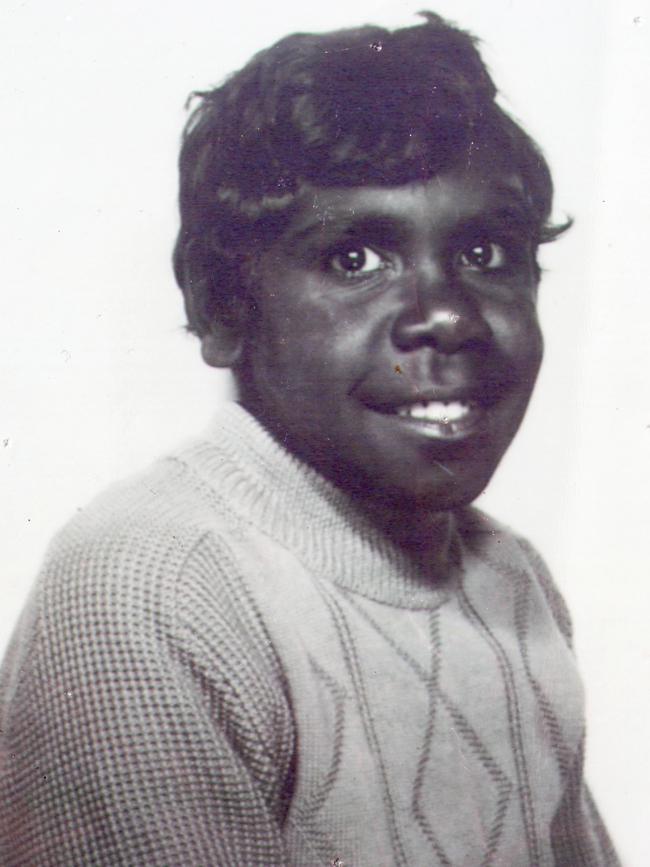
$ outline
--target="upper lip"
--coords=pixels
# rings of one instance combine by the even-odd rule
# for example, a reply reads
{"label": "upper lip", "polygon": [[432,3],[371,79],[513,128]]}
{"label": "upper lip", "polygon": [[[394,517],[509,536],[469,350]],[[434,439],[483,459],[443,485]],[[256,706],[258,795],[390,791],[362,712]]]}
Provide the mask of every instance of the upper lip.
{"label": "upper lip", "polygon": [[445,403],[458,402],[472,404],[486,404],[493,401],[486,401],[485,390],[478,385],[474,387],[465,387],[443,388],[429,387],[421,389],[412,388],[408,393],[396,394],[377,400],[366,400],[362,401],[370,408],[380,412],[393,412],[399,408],[434,402]]}
{"label": "upper lip", "polygon": [[516,385],[517,380],[513,371],[504,365],[498,369],[476,371],[474,376],[455,376],[447,382],[426,380],[421,377],[396,374],[392,376],[390,384],[384,381],[375,383],[368,380],[354,389],[355,396],[370,409],[381,412],[392,412],[401,407],[415,405],[419,403],[438,402],[448,403],[454,401],[469,403],[486,408],[496,404],[509,394]]}

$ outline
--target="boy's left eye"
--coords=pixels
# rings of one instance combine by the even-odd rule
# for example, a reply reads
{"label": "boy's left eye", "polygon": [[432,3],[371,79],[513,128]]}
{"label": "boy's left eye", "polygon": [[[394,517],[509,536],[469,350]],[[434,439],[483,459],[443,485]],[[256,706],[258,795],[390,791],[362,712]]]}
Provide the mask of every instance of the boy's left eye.
{"label": "boy's left eye", "polygon": [[482,241],[467,247],[459,255],[459,264],[463,267],[479,271],[494,270],[503,267],[507,261],[507,256],[504,247],[497,243],[488,241]]}
{"label": "boy's left eye", "polygon": [[371,248],[363,245],[351,245],[340,248],[328,257],[328,265],[334,271],[348,278],[353,278],[358,275],[362,276],[375,273],[382,270],[387,266],[385,260]]}

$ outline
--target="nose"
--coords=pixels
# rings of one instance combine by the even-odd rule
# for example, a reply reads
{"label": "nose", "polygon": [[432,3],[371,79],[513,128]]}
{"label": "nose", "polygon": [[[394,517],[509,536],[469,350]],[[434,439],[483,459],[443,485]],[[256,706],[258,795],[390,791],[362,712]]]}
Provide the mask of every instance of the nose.
{"label": "nose", "polygon": [[424,345],[432,346],[441,353],[450,354],[484,344],[491,338],[491,330],[476,299],[462,287],[454,285],[453,281],[443,275],[433,275],[429,274],[410,289],[408,298],[393,325],[392,338],[395,346],[402,351],[412,350]]}

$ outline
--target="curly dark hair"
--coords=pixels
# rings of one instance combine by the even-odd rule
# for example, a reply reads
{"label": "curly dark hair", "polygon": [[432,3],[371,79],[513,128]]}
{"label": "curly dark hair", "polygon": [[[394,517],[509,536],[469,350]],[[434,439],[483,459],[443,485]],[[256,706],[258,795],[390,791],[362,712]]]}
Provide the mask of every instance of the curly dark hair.
{"label": "curly dark hair", "polygon": [[535,143],[495,101],[497,92],[471,35],[427,11],[422,24],[391,31],[373,25],[323,34],[292,34],[254,56],[246,66],[213,90],[192,94],[198,101],[185,127],[179,164],[181,226],[174,253],[175,276],[184,293],[190,330],[203,336],[217,318],[228,323],[246,290],[246,267],[251,251],[273,242],[284,231],[299,193],[307,185],[318,187],[401,184],[426,179],[470,161],[481,149],[495,154],[521,178],[536,230],[537,244],[554,239],[566,226],[549,225],[553,191],[549,167]]}

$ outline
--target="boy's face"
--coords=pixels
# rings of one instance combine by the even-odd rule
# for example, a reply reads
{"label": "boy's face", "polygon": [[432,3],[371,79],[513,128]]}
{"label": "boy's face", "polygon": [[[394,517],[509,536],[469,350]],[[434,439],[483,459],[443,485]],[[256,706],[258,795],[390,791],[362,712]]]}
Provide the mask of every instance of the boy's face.
{"label": "boy's face", "polygon": [[350,492],[386,497],[398,504],[418,503],[442,511],[469,503],[483,490],[521,423],[542,359],[542,340],[536,313],[537,274],[533,236],[519,179],[493,169],[482,172],[456,171],[406,186],[314,189],[306,193],[282,238],[258,256],[252,287],[256,313],[245,338],[242,364],[237,368],[241,400],[289,449]]}

